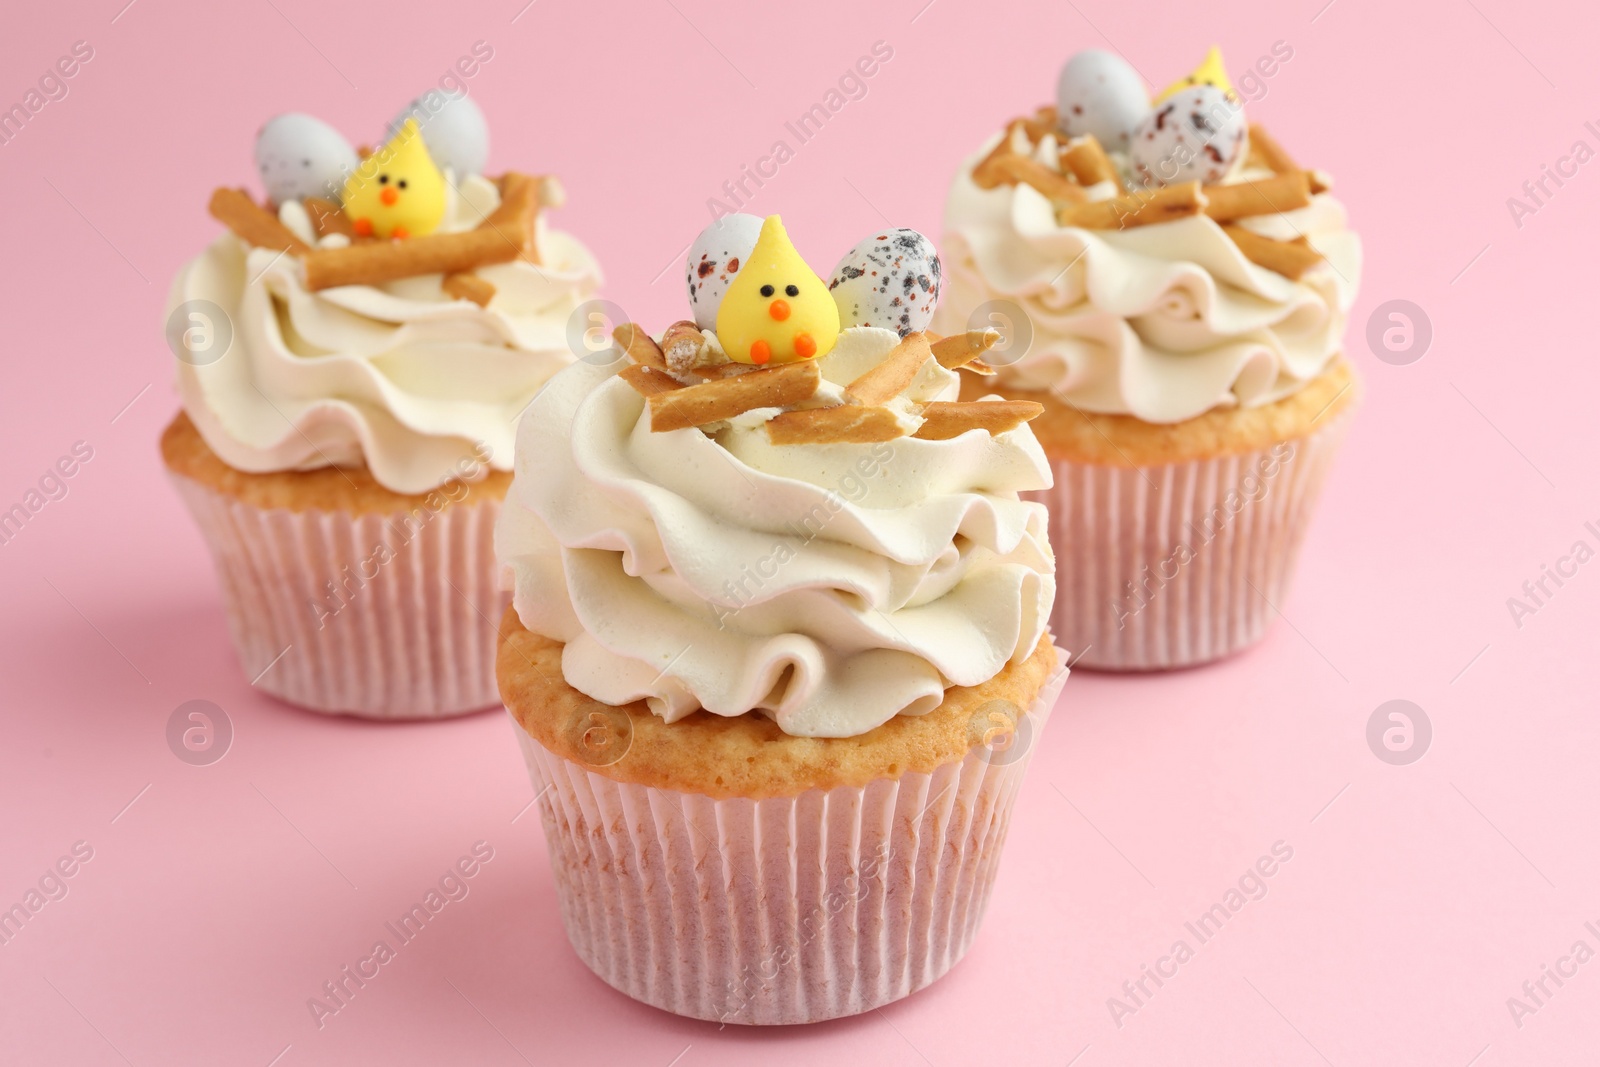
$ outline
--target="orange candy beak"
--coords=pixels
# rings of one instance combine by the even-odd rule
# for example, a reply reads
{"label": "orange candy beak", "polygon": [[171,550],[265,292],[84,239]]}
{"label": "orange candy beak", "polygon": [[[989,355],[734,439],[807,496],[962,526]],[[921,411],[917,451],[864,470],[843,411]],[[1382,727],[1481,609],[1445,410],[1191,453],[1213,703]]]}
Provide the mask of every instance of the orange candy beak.
{"label": "orange candy beak", "polygon": [[387,206],[393,206],[399,198],[398,190],[391,186],[381,190],[379,196],[381,202]]}
{"label": "orange candy beak", "polygon": [[778,299],[772,301],[769,306],[769,314],[775,321],[782,321],[786,320],[790,317],[791,311],[790,305],[784,300]]}

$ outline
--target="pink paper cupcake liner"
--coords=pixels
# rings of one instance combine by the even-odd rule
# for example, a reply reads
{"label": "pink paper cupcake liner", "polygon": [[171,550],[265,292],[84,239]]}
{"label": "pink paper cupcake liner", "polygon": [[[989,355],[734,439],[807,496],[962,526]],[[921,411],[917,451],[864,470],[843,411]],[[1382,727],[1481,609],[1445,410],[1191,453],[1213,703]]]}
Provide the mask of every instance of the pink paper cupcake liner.
{"label": "pink paper cupcake liner", "polygon": [[1045,683],[1008,748],[974,748],[965,759],[925,773],[769,800],[724,799],[614,781],[546,750],[513,721],[538,796],[563,922],[578,956],[605,982],[637,1000],[679,1015],[725,1023],[796,1024],[858,1014],[907,996],[939,979],[963,956],[978,928],[997,871],[1013,801],[1067,673],[1064,667]]}
{"label": "pink paper cupcake liner", "polygon": [[510,596],[499,590],[491,536],[501,501],[485,495],[435,510],[371,514],[257,508],[176,473],[172,477],[212,549],[231,633],[245,674],[254,685],[290,703],[318,711],[388,719],[440,718],[490,707],[500,703],[493,670],[496,624]]}
{"label": "pink paper cupcake liner", "polygon": [[1131,469],[1055,460],[1053,489],[1021,494],[1049,506],[1050,537],[1056,556],[1057,592],[1051,623],[1055,639],[1074,651],[1073,665],[1108,670],[1158,670],[1208,663],[1259,641],[1287,595],[1298,550],[1330,465],[1350,421],[1346,410],[1310,435],[1244,454]]}

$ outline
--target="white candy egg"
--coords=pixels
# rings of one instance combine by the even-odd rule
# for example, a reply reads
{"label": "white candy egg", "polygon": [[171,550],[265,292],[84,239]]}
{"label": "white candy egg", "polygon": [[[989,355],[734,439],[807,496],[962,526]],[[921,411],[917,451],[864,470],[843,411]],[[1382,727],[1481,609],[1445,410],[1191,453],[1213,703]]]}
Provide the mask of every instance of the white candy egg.
{"label": "white candy egg", "polygon": [[686,284],[694,321],[703,329],[714,331],[719,307],[735,275],[754,248],[765,220],[751,214],[735,213],[721,217],[702,230],[690,248],[686,265]]}
{"label": "white candy egg", "polygon": [[259,131],[255,145],[256,164],[269,198],[275,204],[316,196],[335,201],[339,199],[345,179],[358,165],[356,152],[340,133],[327,123],[306,114],[288,113],[271,118]]}
{"label": "white candy egg", "polygon": [[1193,180],[1206,184],[1220,182],[1248,151],[1248,125],[1242,108],[1215,86],[1202,85],[1183,90],[1159,104],[1136,130],[1128,153],[1135,177],[1148,187],[1171,185]]}
{"label": "white candy egg", "polygon": [[489,154],[489,135],[487,121],[478,105],[468,95],[447,93],[436,88],[412,100],[387,126],[386,139],[392,138],[408,118],[416,118],[425,144],[435,164],[442,169],[451,168],[457,182],[483,173]]}
{"label": "white candy egg", "polygon": [[1107,151],[1126,151],[1133,130],[1150,112],[1149,95],[1138,73],[1121,57],[1109,52],[1091,49],[1080,52],[1069,59],[1060,72],[1057,90],[1058,126],[1069,137],[1093,135]]}
{"label": "white candy egg", "polygon": [[873,326],[896,330],[903,337],[930,325],[941,290],[942,266],[934,245],[926,236],[910,228],[880,230],[852,247],[835,268],[828,285],[840,312],[841,326]]}

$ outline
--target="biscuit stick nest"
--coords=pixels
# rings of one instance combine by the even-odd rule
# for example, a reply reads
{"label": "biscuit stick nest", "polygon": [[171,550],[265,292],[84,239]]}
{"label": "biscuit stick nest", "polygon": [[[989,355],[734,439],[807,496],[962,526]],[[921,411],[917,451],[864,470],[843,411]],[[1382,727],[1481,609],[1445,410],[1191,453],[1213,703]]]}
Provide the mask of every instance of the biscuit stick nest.
{"label": "biscuit stick nest", "polygon": [[[1060,226],[1094,230],[1118,230],[1203,215],[1218,223],[1251,262],[1296,280],[1323,259],[1303,238],[1292,242],[1277,241],[1232,224],[1252,216],[1279,214],[1308,206],[1313,196],[1330,188],[1325,174],[1301,168],[1260,124],[1250,125],[1250,163],[1273,171],[1272,179],[1202,185],[1192,182],[1150,189],[1129,189],[1106,151],[1092,135],[1074,138],[1057,147],[1056,170],[1037,160],[1033,154],[1047,132],[1062,140],[1053,108],[1039,108],[1033,116],[1011,119],[996,146],[972,169],[972,181],[982,190],[1027,183],[1053,203]],[[1109,182],[1119,195],[1109,199],[1089,200],[1087,188]],[[1019,141],[1026,143],[1026,151],[1019,151]]]}
{"label": "biscuit stick nest", "polygon": [[668,329],[659,345],[637,324],[626,323],[613,330],[614,341],[631,362],[618,375],[647,401],[653,432],[702,427],[760,408],[788,407],[764,424],[774,445],[795,445],[886,442],[910,435],[923,440],[947,440],[973,429],[1002,434],[1043,413],[1042,405],[1024,401],[933,402],[922,406],[920,411],[900,411],[887,405],[910,385],[931,358],[947,369],[982,366],[978,358],[1001,339],[998,330],[981,329],[936,340],[921,332],[909,334],[876,365],[845,387],[846,403],[822,407],[795,408],[814,398],[822,380],[816,360],[809,360],[749,370],[687,386],[680,379],[687,375],[704,376],[709,367],[681,366],[682,358],[673,359],[674,337],[699,350],[705,339],[693,325],[681,321]]}
{"label": "biscuit stick nest", "polygon": [[[565,197],[556,179],[509,172],[496,180],[502,196],[501,206],[473,230],[420,236],[398,241],[355,241],[343,248],[312,248],[287,229],[270,209],[255,202],[245,190],[220,188],[211,196],[210,213],[248,244],[292,254],[304,264],[307,288],[313,291],[344,285],[373,284],[434,272],[448,277],[446,292],[455,297],[486,304],[493,294],[492,286],[471,274],[477,267],[522,259],[538,263],[535,234],[537,213],[544,207],[559,205]],[[347,232],[332,202],[318,199],[307,207],[319,235]]]}
{"label": "biscuit stick nest", "polygon": [[224,224],[241,239],[254,246],[275,250],[302,257],[310,253],[312,249],[280,222],[276,214],[257,204],[244,189],[218,188],[213,194],[209,204],[209,213]]}
{"label": "biscuit stick nest", "polygon": [[786,407],[811,398],[822,381],[815,361],[806,360],[760,369],[733,377],[656,393],[648,397],[652,431],[659,432],[696,427],[731,418],[757,408]]}
{"label": "biscuit stick nest", "polygon": [[995,346],[1003,337],[998,329],[990,328],[975,329],[941,338],[932,335],[931,353],[939,364],[949,370],[965,369],[983,375],[993,375],[996,371],[982,359],[983,354]]}

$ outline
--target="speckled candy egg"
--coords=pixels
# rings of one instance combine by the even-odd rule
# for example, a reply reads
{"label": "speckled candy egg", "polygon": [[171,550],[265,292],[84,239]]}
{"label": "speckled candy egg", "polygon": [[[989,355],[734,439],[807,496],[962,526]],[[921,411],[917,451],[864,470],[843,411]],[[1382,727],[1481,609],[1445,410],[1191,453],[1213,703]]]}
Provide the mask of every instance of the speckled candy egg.
{"label": "speckled candy egg", "polygon": [[896,330],[902,336],[928,328],[940,295],[942,270],[936,249],[929,239],[913,229],[900,228],[880,231],[857,244],[834,268],[829,287],[839,309],[842,326],[874,326]]}
{"label": "speckled candy egg", "polygon": [[478,105],[468,95],[447,93],[436,88],[413,100],[388,125],[385,138],[392,139],[408,118],[416,118],[426,147],[435,164],[441,169],[449,168],[457,181],[483,173],[489,154],[489,135],[487,121]]}
{"label": "speckled candy egg", "polygon": [[1080,52],[1069,59],[1060,72],[1057,90],[1058,126],[1069,137],[1093,135],[1106,150],[1126,151],[1133,130],[1150,112],[1149,95],[1138,73],[1121,56],[1093,49]]}
{"label": "speckled candy egg", "polygon": [[255,145],[256,164],[269,198],[275,204],[316,196],[337,201],[346,177],[359,165],[355,151],[340,133],[325,122],[305,114],[289,113],[273,117],[259,130]]}
{"label": "speckled candy egg", "polygon": [[734,277],[755,246],[764,222],[762,218],[749,214],[735,213],[721,217],[702,230],[691,246],[686,263],[686,286],[694,320],[703,330],[714,330],[721,302]]}
{"label": "speckled candy egg", "polygon": [[1243,109],[1215,86],[1201,85],[1181,91],[1158,105],[1136,130],[1129,152],[1132,171],[1149,188],[1196,180],[1205,185],[1221,181],[1248,150],[1248,128]]}

